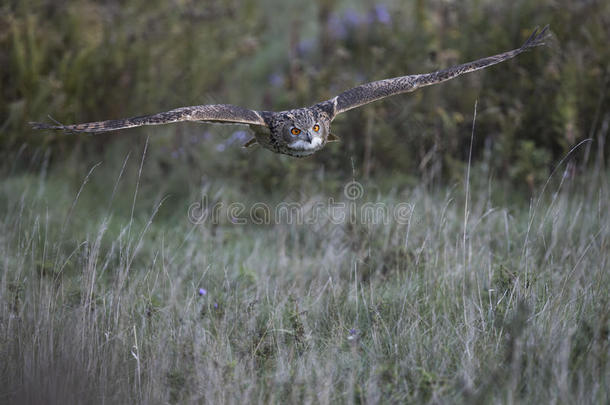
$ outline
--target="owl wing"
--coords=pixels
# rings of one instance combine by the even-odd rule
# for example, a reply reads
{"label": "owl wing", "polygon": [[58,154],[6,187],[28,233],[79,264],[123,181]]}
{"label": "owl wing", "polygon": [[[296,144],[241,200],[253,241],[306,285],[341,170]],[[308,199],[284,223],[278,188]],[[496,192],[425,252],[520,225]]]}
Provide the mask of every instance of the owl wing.
{"label": "owl wing", "polygon": [[186,121],[200,121],[217,123],[240,124],[245,124],[261,126],[267,125],[259,112],[228,104],[219,104],[215,105],[207,105],[183,107],[151,115],[142,116],[116,120],[111,120],[69,125],[51,125],[43,123],[31,122],[30,124],[36,129],[48,129],[63,130],[77,132],[98,133],[148,125],[158,125]]}
{"label": "owl wing", "polygon": [[387,79],[368,83],[352,88],[325,102],[321,103],[329,106],[332,111],[331,117],[360,106],[391,96],[413,91],[421,87],[432,85],[446,81],[465,73],[472,72],[508,60],[531,48],[543,45],[547,36],[548,24],[539,33],[537,28],[520,48],[499,54],[431,73],[405,76]]}

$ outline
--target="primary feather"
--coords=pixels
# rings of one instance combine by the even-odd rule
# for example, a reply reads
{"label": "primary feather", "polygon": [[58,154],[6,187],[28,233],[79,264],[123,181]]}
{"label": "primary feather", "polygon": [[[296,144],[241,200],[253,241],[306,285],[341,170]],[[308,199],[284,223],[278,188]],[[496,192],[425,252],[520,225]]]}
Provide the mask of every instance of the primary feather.
{"label": "primary feather", "polygon": [[155,114],[116,120],[111,120],[69,125],[52,125],[34,122],[30,124],[36,129],[49,129],[91,133],[96,133],[105,132],[147,125],[156,125],[172,123],[184,121],[196,121],[226,123],[261,125],[266,125],[264,120],[258,112],[233,105],[227,104],[218,104],[216,105],[207,105],[183,107]]}
{"label": "primary feather", "polygon": [[368,83],[352,88],[340,94],[329,102],[335,104],[334,111],[335,115],[366,104],[391,96],[413,91],[419,88],[443,82],[454,78],[460,75],[489,67],[512,58],[529,49],[543,44],[549,26],[545,26],[541,31],[535,30],[525,43],[520,48],[499,54],[431,73],[397,77]]}

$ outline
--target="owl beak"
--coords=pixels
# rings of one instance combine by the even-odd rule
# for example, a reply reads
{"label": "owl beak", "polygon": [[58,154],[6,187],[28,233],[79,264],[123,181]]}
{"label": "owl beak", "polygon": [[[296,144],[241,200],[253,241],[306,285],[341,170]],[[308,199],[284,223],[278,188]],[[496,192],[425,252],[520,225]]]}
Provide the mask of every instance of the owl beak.
{"label": "owl beak", "polygon": [[310,132],[308,130],[306,137],[307,140],[310,144],[312,141],[312,136]]}

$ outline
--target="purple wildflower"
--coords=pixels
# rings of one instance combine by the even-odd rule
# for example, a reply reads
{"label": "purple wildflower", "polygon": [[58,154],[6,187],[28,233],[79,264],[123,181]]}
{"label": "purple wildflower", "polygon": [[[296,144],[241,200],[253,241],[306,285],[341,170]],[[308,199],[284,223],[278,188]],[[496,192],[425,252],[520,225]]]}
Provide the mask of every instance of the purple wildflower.
{"label": "purple wildflower", "polygon": [[354,328],[353,328],[349,330],[349,334],[347,338],[350,341],[356,341],[358,338],[358,330],[357,330]]}
{"label": "purple wildflower", "polygon": [[360,14],[356,11],[350,8],[345,11],[343,18],[345,22],[348,27],[356,27],[360,25],[361,25],[364,20]]}
{"label": "purple wildflower", "polygon": [[204,296],[207,295],[207,290],[203,288],[200,288],[198,292],[200,296]]}
{"label": "purple wildflower", "polygon": [[377,4],[374,8],[374,13],[377,21],[385,25],[390,24],[391,20],[391,16],[388,10],[386,5],[382,4]]}
{"label": "purple wildflower", "polygon": [[313,49],[315,45],[314,41],[311,39],[304,39],[299,42],[296,46],[296,50],[297,54],[301,57],[303,57],[310,53]]}
{"label": "purple wildflower", "polygon": [[276,87],[280,87],[284,85],[285,80],[283,75],[279,73],[275,72],[276,73],[271,74],[268,79],[271,86]]}
{"label": "purple wildflower", "polygon": [[243,130],[239,130],[232,133],[231,137],[225,143],[229,145],[237,142],[238,143],[245,142],[249,137],[247,132]]}
{"label": "purple wildflower", "polygon": [[213,305],[215,309],[218,309],[218,303],[214,303]]}
{"label": "purple wildflower", "polygon": [[327,23],[330,34],[336,39],[345,39],[347,36],[347,32],[346,28],[340,18],[333,12],[328,19]]}

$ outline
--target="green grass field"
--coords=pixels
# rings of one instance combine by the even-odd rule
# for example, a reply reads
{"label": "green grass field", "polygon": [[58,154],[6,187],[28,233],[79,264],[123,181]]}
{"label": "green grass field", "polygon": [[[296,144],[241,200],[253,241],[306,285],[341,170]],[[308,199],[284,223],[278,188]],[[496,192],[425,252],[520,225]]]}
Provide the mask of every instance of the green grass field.
{"label": "green grass field", "polygon": [[[319,173],[307,173],[301,182],[284,185],[288,193],[257,193],[234,182],[213,180],[185,195],[175,195],[158,183],[141,150],[125,161],[77,171],[78,182],[66,180],[65,167],[4,176],[0,184],[0,351],[0,402],[7,403],[598,403],[607,403],[609,396],[610,213],[608,171],[600,167],[582,170],[561,161],[547,183],[535,190],[531,198],[498,181],[475,164],[465,181],[446,186],[409,185],[396,179],[352,183],[352,178],[319,181]],[[293,220],[274,211],[285,200],[311,214],[311,207],[345,203],[346,218],[335,220],[321,214],[315,221]],[[209,204],[224,204],[215,217],[194,225],[192,206],[204,196]],[[270,207],[271,218],[257,226],[248,214],[261,208]],[[378,210],[365,218],[359,214],[366,203],[377,203]],[[243,212],[229,210],[230,203],[243,203]]]}

